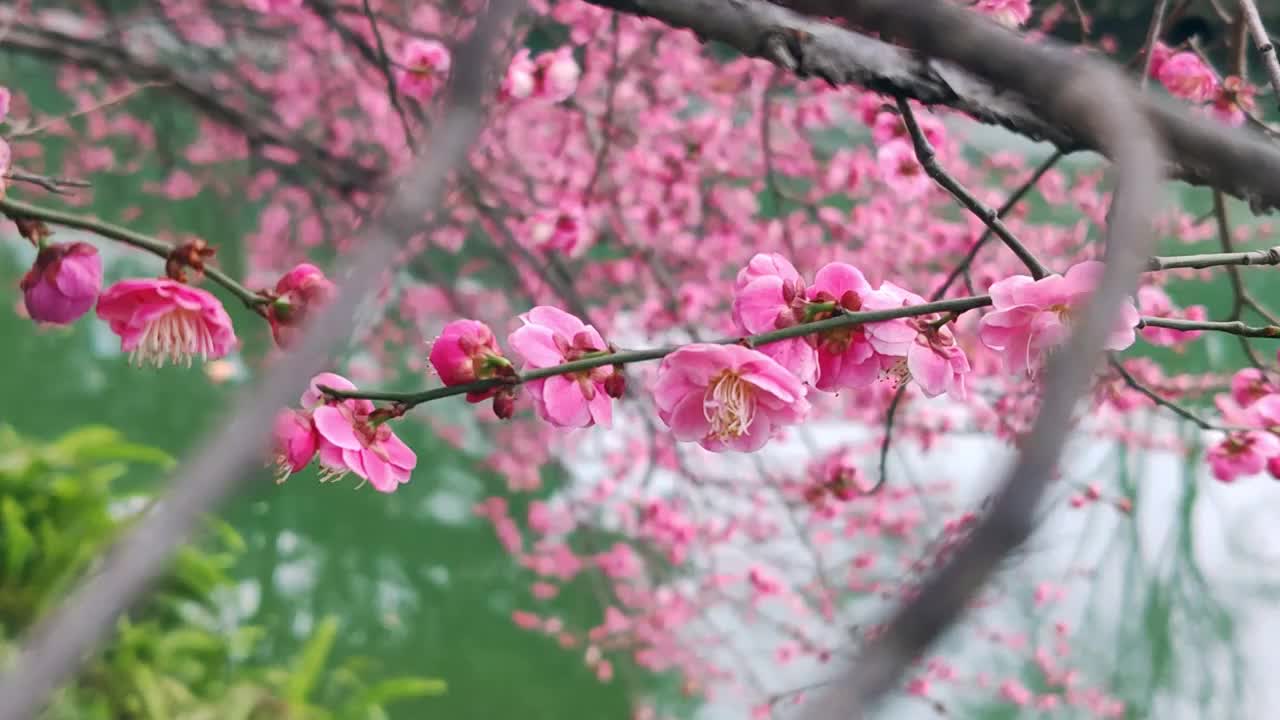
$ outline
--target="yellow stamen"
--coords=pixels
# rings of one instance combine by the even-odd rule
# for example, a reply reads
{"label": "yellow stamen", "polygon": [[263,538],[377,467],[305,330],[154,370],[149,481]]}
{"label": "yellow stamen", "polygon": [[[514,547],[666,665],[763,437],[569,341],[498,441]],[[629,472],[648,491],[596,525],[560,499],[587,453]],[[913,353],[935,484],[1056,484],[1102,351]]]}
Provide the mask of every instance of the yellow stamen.
{"label": "yellow stamen", "polygon": [[746,382],[735,371],[725,370],[711,380],[704,397],[704,416],[711,425],[711,435],[721,440],[725,440],[743,436],[748,432],[756,411],[756,402],[753,386]]}

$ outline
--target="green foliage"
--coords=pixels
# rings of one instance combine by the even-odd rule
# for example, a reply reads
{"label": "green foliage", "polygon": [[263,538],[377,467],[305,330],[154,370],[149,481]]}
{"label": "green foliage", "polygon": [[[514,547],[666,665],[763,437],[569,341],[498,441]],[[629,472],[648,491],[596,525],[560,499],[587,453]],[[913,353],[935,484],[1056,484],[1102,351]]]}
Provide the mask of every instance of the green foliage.
{"label": "green foliage", "polygon": [[[261,631],[227,620],[215,600],[234,586],[229,573],[246,544],[230,526],[215,522],[205,547],[184,547],[148,603],[120,621],[112,638],[73,683],[59,692],[44,716],[50,720],[137,718],[151,720],[377,719],[387,717],[386,705],[403,699],[443,694],[443,680],[405,676],[368,680],[371,668],[353,661],[334,665],[330,654],[340,626],[336,618],[324,618],[291,661],[277,667],[255,663],[254,647]],[[61,598],[80,575],[91,570],[94,557],[149,505],[146,497],[114,494],[111,484],[136,465],[170,466],[173,461],[162,451],[130,443],[108,427],[84,427],[43,446],[0,425],[0,658],[11,661],[19,634]]]}

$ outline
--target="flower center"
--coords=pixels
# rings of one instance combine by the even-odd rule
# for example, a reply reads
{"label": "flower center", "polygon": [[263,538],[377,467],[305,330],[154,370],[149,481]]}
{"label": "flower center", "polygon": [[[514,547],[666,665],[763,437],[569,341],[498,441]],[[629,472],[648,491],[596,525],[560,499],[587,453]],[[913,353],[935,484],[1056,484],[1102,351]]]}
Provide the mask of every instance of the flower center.
{"label": "flower center", "polygon": [[190,368],[193,355],[199,354],[203,360],[212,352],[214,343],[208,328],[197,311],[177,308],[152,321],[146,328],[143,336],[130,355],[130,361],[140,365],[151,364],[160,368],[168,362],[178,363],[183,362]]}
{"label": "flower center", "polygon": [[1064,303],[1059,303],[1050,306],[1046,309],[1056,314],[1061,322],[1065,325],[1069,325],[1071,320],[1072,312],[1072,308],[1068,305]]}
{"label": "flower center", "polygon": [[756,403],[753,387],[732,370],[725,370],[712,379],[704,397],[704,416],[711,425],[711,435],[721,440],[741,437],[748,432],[756,411]]}

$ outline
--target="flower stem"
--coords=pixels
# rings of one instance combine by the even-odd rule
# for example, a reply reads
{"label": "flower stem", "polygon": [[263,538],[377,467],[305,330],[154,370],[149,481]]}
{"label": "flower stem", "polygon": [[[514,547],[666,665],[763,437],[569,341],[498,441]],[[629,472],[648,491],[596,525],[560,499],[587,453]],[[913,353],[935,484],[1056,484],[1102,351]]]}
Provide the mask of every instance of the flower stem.
{"label": "flower stem", "polygon": [[[0,200],[0,212],[12,219],[25,218],[40,220],[50,224],[84,230],[106,238],[139,248],[163,258],[168,258],[173,246],[156,238],[93,218],[29,204],[3,196]],[[268,300],[246,288],[217,268],[207,267],[204,272],[211,280],[227,289],[248,308],[257,312]]]}

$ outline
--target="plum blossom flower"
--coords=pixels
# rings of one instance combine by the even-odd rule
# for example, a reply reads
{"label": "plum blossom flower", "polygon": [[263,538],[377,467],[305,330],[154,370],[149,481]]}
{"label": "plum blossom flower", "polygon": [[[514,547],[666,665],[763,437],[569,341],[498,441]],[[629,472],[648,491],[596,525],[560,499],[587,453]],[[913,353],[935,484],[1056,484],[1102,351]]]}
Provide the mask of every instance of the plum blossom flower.
{"label": "plum blossom flower", "polygon": [[904,200],[918,198],[929,190],[933,182],[917,159],[914,149],[910,141],[900,139],[891,141],[881,146],[877,152],[877,162],[881,177],[890,190]]}
{"label": "plum blossom flower", "polygon": [[1025,24],[1031,16],[1030,0],[979,0],[974,6],[974,9],[990,17],[997,22],[1011,28],[1016,28]]}
{"label": "plum blossom flower", "polygon": [[1215,478],[1223,482],[1232,482],[1238,477],[1259,474],[1267,465],[1268,460],[1280,455],[1280,439],[1270,432],[1262,431],[1237,431],[1229,434],[1224,440],[1210,448],[1206,454],[1206,459]]}
{"label": "plum blossom flower", "polygon": [[1160,63],[1157,77],[1172,95],[1197,103],[1209,101],[1213,98],[1218,88],[1218,81],[1213,69],[1206,65],[1194,52],[1184,51],[1173,54]]}
{"label": "plum blossom flower", "polygon": [[556,251],[573,258],[581,256],[591,244],[592,236],[583,208],[575,203],[562,203],[559,207],[538,212],[527,222],[526,231],[530,242],[535,248],[545,251]]}
{"label": "plum blossom flower", "polygon": [[73,322],[87,312],[93,305],[102,289],[103,274],[101,258],[95,246],[85,243],[51,243],[40,250],[33,265],[20,282],[28,315],[35,321],[63,325]]}
{"label": "plum blossom flower", "polygon": [[209,292],[165,278],[122,280],[104,291],[98,300],[97,313],[122,340],[121,350],[130,353],[130,360],[140,365],[151,364],[161,368],[167,362],[190,364],[193,357],[198,354],[204,360],[225,357],[237,343],[231,320],[219,300]]}
{"label": "plum blossom flower", "polygon": [[[749,334],[757,334],[791,326],[804,320],[804,283],[796,269],[782,255],[758,253],[737,274],[732,312],[735,323],[740,330]],[[815,382],[817,371],[817,357],[814,349],[807,338],[794,338],[761,346],[759,350],[792,372],[803,382]]]}
{"label": "plum blossom flower", "polygon": [[500,98],[510,100],[522,100],[531,97],[535,91],[537,84],[536,74],[537,66],[531,58],[529,48],[521,48],[512,59],[500,87]]}
{"label": "plum blossom flower", "polygon": [[[901,357],[884,368],[901,383],[913,378],[928,398],[947,393],[962,399],[966,396],[965,378],[971,369],[967,358],[946,325],[949,319],[935,313],[868,325],[872,347],[886,359],[896,355]],[[877,291],[868,296],[862,308],[869,311],[924,304],[924,298],[886,281]],[[905,326],[913,335],[904,349],[900,339],[905,333],[900,329]]]}
{"label": "plum blossom flower", "polygon": [[[461,319],[449,323],[432,345],[429,357],[432,366],[446,386],[460,385],[495,377],[515,374],[511,364],[503,355],[490,328],[482,322],[468,319]],[[478,403],[496,394],[499,388],[467,392],[467,402]]]}
{"label": "plum blossom flower", "polygon": [[[825,331],[816,338],[817,349],[818,375],[815,387],[825,391],[834,391],[841,388],[862,388],[874,382],[880,370],[880,361],[868,338],[869,324]],[[852,312],[862,311],[864,299],[872,293],[872,288],[858,268],[839,262],[828,264],[819,270],[812,285],[807,292],[811,303],[829,303],[836,307],[830,312],[815,313],[812,319],[824,319],[840,310]]]}
{"label": "plum blossom flower", "polygon": [[6,86],[0,86],[0,122],[3,122],[7,116],[11,105],[11,92]]}
{"label": "plum blossom flower", "polygon": [[1230,385],[1231,399],[1242,408],[1247,408],[1262,398],[1276,391],[1262,371],[1257,368],[1250,367],[1241,369],[1233,375]]}
{"label": "plum blossom flower", "polygon": [[449,50],[442,44],[434,40],[412,39],[405,44],[400,61],[401,66],[396,73],[396,82],[398,90],[402,93],[423,102],[429,100],[443,85],[451,67],[451,56]]}
{"label": "plum blossom flower", "polygon": [[321,482],[333,482],[353,473],[367,481],[379,492],[390,493],[408,481],[417,461],[416,454],[397,437],[386,422],[376,414],[373,403],[364,399],[335,399],[323,393],[321,386],[340,391],[353,391],[357,387],[347,379],[334,373],[321,373],[314,377],[300,400],[304,410],[310,410],[317,440],[317,450],[322,471]]}
{"label": "plum blossom flower", "polygon": [[[609,353],[607,345],[596,329],[563,310],[548,306],[539,306],[520,316],[523,326],[512,332],[507,341],[524,361],[524,370],[550,367],[595,355]],[[575,428],[596,425],[610,427],[612,419],[611,400],[605,382],[615,371],[612,367],[602,366],[587,370],[538,379],[526,383],[539,416],[556,426]]]}
{"label": "plum blossom flower", "polygon": [[659,416],[678,440],[698,442],[702,447],[713,452],[732,450],[747,452],[758,450],[770,439],[776,429],[802,421],[809,411],[805,386],[783,366],[763,353],[737,345],[718,345],[695,343],[681,348],[664,358],[658,370],[654,393]]}
{"label": "plum blossom flower", "polygon": [[301,7],[303,0],[246,0],[246,5],[252,10],[266,14],[283,14]]}
{"label": "plum blossom flower", "polygon": [[[1202,321],[1206,319],[1207,311],[1203,305],[1190,306],[1181,311],[1177,308],[1164,290],[1158,286],[1144,285],[1137,290],[1137,304],[1142,315],[1165,318],[1181,317],[1190,320]],[[1196,339],[1201,335],[1201,331],[1195,330],[1187,331],[1161,327],[1146,326],[1141,331],[1143,338],[1152,344],[1164,346],[1174,346]]]}
{"label": "plum blossom flower", "polygon": [[[1023,275],[1016,275],[993,283],[989,289],[995,311],[983,316],[978,334],[984,345],[1000,354],[1007,371],[1033,374],[1040,362],[1042,354],[1060,344],[1068,335],[1072,317],[1084,304],[1100,279],[1104,268],[1100,261],[1085,261],[1074,266],[1064,275],[1050,275],[1039,280]],[[1124,350],[1135,341],[1135,328],[1141,318],[1132,301],[1128,299],[1122,306],[1114,328],[1108,337],[1105,347],[1110,350]]]}
{"label": "plum blossom flower", "polygon": [[275,478],[277,483],[283,483],[292,473],[300,470],[310,463],[317,451],[318,437],[309,411],[286,409],[277,414],[273,429],[273,436],[275,451]]}
{"label": "plum blossom flower", "polygon": [[500,88],[501,99],[516,100],[534,99],[555,103],[568,99],[576,90],[582,71],[573,56],[573,47],[564,46],[554,51],[542,53],[534,60],[526,47],[518,51],[509,66]]}
{"label": "plum blossom flower", "polygon": [[576,90],[582,72],[573,56],[573,47],[563,46],[556,50],[539,55],[535,62],[537,82],[536,95],[542,99],[555,103],[568,99]]}
{"label": "plum blossom flower", "polygon": [[1246,112],[1252,112],[1256,107],[1256,88],[1238,76],[1233,75],[1225,78],[1217,88],[1209,108],[1212,115],[1225,124],[1232,127],[1239,127],[1244,124],[1246,117]]}
{"label": "plum blossom flower", "polygon": [[279,346],[286,347],[296,338],[298,330],[314,312],[332,300],[336,288],[320,269],[308,262],[296,266],[278,280],[274,292],[275,298],[267,307],[267,317],[274,339]]}

